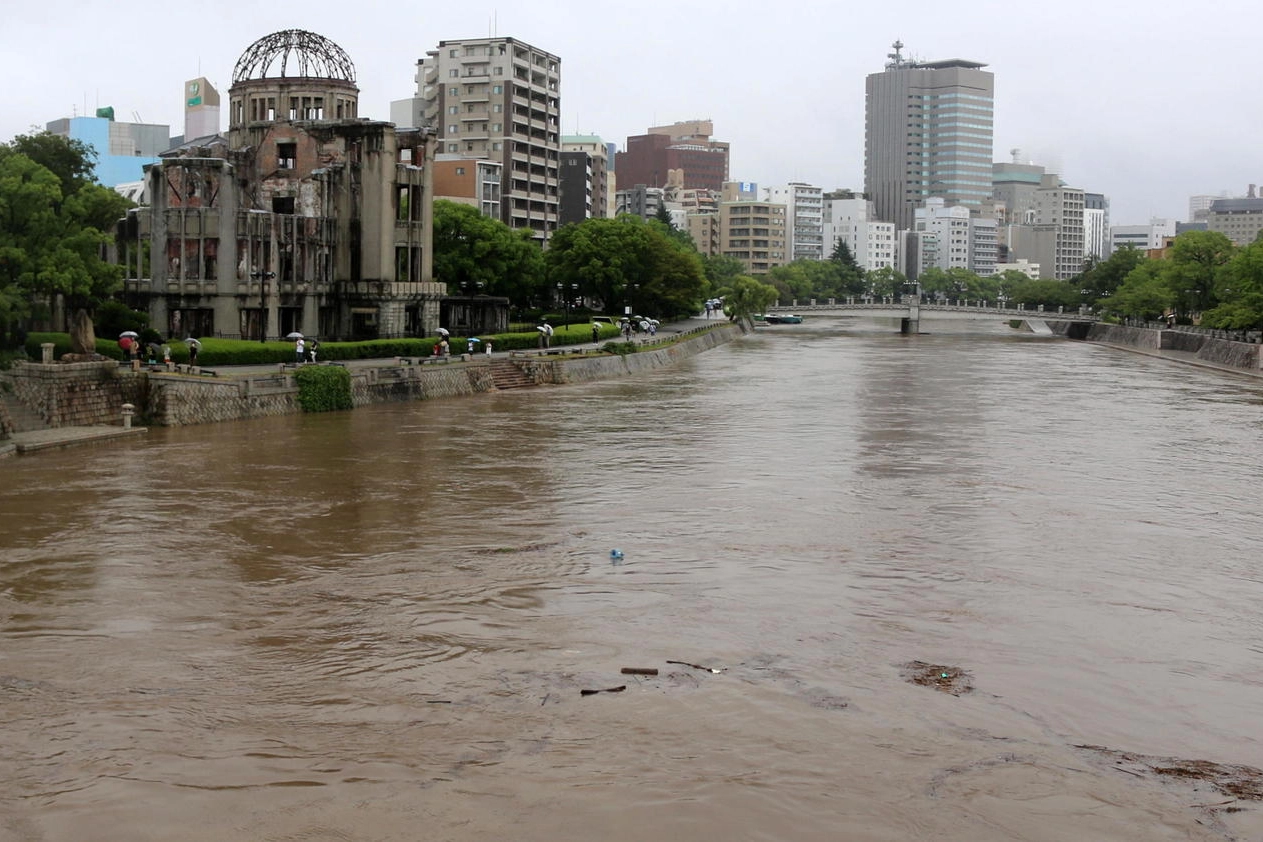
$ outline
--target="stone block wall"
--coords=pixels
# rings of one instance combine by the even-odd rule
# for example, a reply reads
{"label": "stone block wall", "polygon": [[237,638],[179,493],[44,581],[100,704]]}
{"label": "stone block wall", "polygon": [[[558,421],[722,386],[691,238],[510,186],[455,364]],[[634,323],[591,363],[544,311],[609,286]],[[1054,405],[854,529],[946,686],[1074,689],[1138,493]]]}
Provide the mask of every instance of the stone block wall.
{"label": "stone block wall", "polygon": [[121,424],[121,408],[124,403],[143,405],[144,373],[121,368],[113,360],[101,362],[62,363],[47,364],[26,362],[15,365],[11,372],[15,397],[24,405],[34,410],[52,427],[107,425]]}
{"label": "stone block wall", "polygon": [[[299,413],[298,389],[292,371],[249,377],[200,377],[122,368],[112,361],[105,363],[24,364],[13,369],[14,390],[22,403],[36,409],[53,426],[120,424],[122,403],[133,403],[143,423],[166,426],[178,426]],[[471,363],[357,368],[350,373],[353,406],[469,395],[495,390],[491,362],[475,358]],[[594,381],[659,368],[732,340],[746,329],[733,322],[668,347],[621,357],[605,356],[564,360],[531,357],[518,362],[537,385]]]}

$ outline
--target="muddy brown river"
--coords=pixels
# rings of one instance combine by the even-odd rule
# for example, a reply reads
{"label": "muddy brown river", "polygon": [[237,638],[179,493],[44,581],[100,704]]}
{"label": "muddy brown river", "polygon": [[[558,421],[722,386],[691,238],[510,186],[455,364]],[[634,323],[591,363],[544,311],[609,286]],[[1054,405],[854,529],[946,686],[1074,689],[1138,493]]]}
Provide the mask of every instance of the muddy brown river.
{"label": "muddy brown river", "polygon": [[[1180,840],[1263,839],[1263,802],[1232,795],[1208,776],[1173,774],[1158,758],[1263,768],[1263,516],[1263,382],[1084,344],[1019,336],[1000,326],[903,338],[887,327],[820,319],[766,330],[660,372],[608,382],[181,429],[155,429],[139,440],[6,459],[0,474],[0,841],[297,840]],[[913,683],[908,663],[959,669],[961,683]]]}

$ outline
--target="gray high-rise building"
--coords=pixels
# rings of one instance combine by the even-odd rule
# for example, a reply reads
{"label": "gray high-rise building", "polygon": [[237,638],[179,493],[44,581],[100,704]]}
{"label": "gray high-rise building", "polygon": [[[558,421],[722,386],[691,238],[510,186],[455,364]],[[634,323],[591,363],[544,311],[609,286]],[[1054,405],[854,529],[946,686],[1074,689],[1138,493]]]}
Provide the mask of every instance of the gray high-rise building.
{"label": "gray high-rise building", "polygon": [[866,77],[865,190],[881,220],[895,222],[899,230],[913,228],[914,210],[931,197],[942,197],[948,206],[963,205],[976,214],[990,202],[992,186],[994,74],[984,70],[985,64],[959,59],[929,62],[912,61],[901,54],[903,43],[896,41],[885,70]]}

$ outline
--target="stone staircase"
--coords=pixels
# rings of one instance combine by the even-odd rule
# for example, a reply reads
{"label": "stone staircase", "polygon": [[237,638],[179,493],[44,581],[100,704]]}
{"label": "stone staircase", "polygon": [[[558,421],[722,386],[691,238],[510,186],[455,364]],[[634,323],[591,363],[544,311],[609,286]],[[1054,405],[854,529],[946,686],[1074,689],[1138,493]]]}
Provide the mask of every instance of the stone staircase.
{"label": "stone staircase", "polygon": [[492,362],[491,369],[494,384],[497,390],[501,390],[525,387],[535,385],[534,380],[512,361],[506,360],[496,360]]}
{"label": "stone staircase", "polygon": [[14,395],[8,392],[0,391],[0,401],[4,406],[5,413],[15,433],[31,432],[50,429],[50,425],[35,411],[22,404]]}

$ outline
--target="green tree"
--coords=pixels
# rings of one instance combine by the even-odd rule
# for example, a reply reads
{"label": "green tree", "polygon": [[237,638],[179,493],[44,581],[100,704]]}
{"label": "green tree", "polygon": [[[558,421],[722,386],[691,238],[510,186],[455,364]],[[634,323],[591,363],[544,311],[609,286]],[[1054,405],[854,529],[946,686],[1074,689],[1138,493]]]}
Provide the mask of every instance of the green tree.
{"label": "green tree", "polygon": [[433,267],[435,280],[448,284],[449,293],[486,294],[508,297],[514,306],[528,306],[544,297],[545,278],[543,256],[530,231],[515,231],[500,221],[483,215],[475,207],[445,200],[436,200],[434,204]]}
{"label": "green tree", "polygon": [[1161,262],[1163,279],[1176,298],[1174,302],[1185,313],[1197,313],[1213,306],[1215,285],[1222,267],[1232,258],[1236,248],[1223,233],[1208,231],[1187,231],[1174,239],[1167,258]]}
{"label": "green tree", "polygon": [[[7,325],[33,315],[43,315],[59,295],[70,310],[93,308],[120,288],[123,268],[106,262],[103,257],[112,241],[113,224],[130,204],[112,192],[75,175],[87,166],[69,167],[66,184],[73,189],[67,192],[59,175],[8,144],[0,145],[0,319]],[[57,146],[41,140],[37,152]]]}
{"label": "green tree", "polygon": [[733,279],[746,273],[745,265],[736,258],[722,255],[702,256],[703,270],[712,290],[717,290],[731,285]]}
{"label": "green tree", "polygon": [[719,291],[723,297],[725,313],[734,319],[746,317],[763,311],[776,302],[779,293],[774,286],[759,281],[747,275],[742,275],[732,278],[731,285]]}
{"label": "green tree", "polygon": [[869,288],[864,291],[879,298],[881,297],[897,295],[907,281],[906,275],[888,266],[866,272],[866,278]]}
{"label": "green tree", "polygon": [[553,236],[546,256],[549,272],[554,281],[577,284],[584,295],[602,302],[606,312],[612,313],[626,305],[649,315],[676,316],[694,312],[700,307],[706,288],[705,270],[700,256],[687,244],[671,236],[655,221],[648,222],[634,215],[623,215],[613,219],[590,219],[563,227]]}
{"label": "green tree", "polygon": [[71,195],[86,185],[95,182],[94,170],[98,155],[91,146],[81,141],[62,137],[46,131],[16,136],[8,145],[11,150],[23,155],[52,172],[60,184],[63,195]]}
{"label": "green tree", "polygon": [[839,237],[836,242],[830,256],[830,260],[851,268],[858,271],[862,271],[851,250],[844,238]]}
{"label": "green tree", "polygon": [[1010,296],[1011,300],[1016,304],[1043,305],[1047,308],[1063,307],[1069,309],[1077,308],[1081,301],[1081,293],[1071,282],[1051,279],[1034,279],[1026,278],[1024,282],[1015,285]]}
{"label": "green tree", "polygon": [[1112,296],[1100,300],[1098,304],[1103,310],[1125,316],[1147,320],[1159,318],[1175,303],[1176,297],[1163,276],[1162,261],[1141,261],[1128,275]]}
{"label": "green tree", "polygon": [[1076,282],[1086,302],[1111,296],[1123,282],[1129,273],[1147,258],[1144,253],[1128,245],[1116,250],[1106,261],[1092,262],[1078,278]]}
{"label": "green tree", "polygon": [[1216,280],[1215,295],[1219,305],[1203,314],[1202,322],[1203,326],[1227,329],[1240,329],[1263,328],[1263,236],[1245,247],[1238,249],[1222,268]]}

